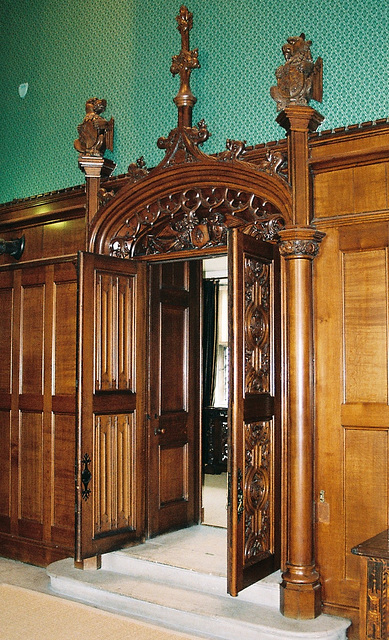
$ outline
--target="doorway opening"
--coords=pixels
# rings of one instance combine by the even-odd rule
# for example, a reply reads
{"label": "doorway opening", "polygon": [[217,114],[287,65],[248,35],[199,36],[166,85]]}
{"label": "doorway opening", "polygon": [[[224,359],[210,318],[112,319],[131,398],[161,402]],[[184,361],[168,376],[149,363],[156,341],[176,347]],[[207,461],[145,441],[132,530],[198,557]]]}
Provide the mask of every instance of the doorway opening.
{"label": "doorway opening", "polygon": [[227,255],[206,259],[202,261],[203,289],[202,327],[203,331],[202,348],[203,373],[202,390],[202,470],[202,524],[227,529],[227,474],[228,452],[228,408],[229,396],[228,391],[229,363],[228,332],[228,266]]}
{"label": "doorway opening", "polygon": [[[213,258],[151,262],[149,272],[149,362],[148,459],[147,512],[148,518],[147,553],[161,555],[165,563],[170,563],[170,557],[182,567],[194,569],[201,555],[211,572],[215,570],[225,576],[227,567],[227,473],[228,439],[227,419],[228,409],[228,257],[219,255]],[[205,341],[209,344],[210,358],[209,374],[205,373]],[[208,284],[212,292],[210,298],[204,293]]]}

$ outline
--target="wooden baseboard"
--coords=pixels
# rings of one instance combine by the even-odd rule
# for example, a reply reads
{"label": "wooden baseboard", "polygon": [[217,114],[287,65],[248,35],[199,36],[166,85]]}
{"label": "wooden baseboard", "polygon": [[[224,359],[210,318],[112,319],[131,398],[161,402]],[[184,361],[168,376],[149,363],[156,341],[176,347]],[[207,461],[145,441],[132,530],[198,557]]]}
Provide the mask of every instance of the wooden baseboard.
{"label": "wooden baseboard", "polygon": [[11,536],[0,532],[0,555],[4,557],[38,566],[45,567],[55,561],[68,557],[74,557],[74,549],[49,545],[41,542],[30,540],[24,538]]}

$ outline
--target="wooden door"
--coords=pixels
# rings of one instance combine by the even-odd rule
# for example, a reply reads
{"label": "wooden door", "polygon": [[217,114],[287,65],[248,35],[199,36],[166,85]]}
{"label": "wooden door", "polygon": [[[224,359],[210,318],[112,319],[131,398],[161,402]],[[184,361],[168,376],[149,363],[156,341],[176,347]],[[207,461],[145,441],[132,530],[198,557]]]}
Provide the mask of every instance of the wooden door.
{"label": "wooden door", "polygon": [[148,532],[150,536],[198,522],[199,518],[199,462],[200,350],[200,299],[201,261],[183,262],[168,262],[150,265],[150,268],[149,394],[148,421],[148,456],[149,462],[148,493]]}
{"label": "wooden door", "polygon": [[235,596],[242,589],[278,569],[280,561],[280,477],[279,354],[280,348],[279,309],[279,273],[277,248],[273,245],[257,240],[233,229],[229,239],[230,333],[230,419],[228,529],[228,592]]}
{"label": "wooden door", "polygon": [[79,253],[79,292],[78,311],[79,315],[78,358],[78,383],[77,406],[78,413],[77,474],[76,563],[80,563],[86,558],[109,551],[143,535],[144,531],[144,426],[144,373],[146,326],[144,265],[133,261]]}
{"label": "wooden door", "polygon": [[75,441],[74,434],[75,412],[76,311],[77,289],[75,261],[70,256],[66,258],[7,267],[0,269],[0,351],[2,358],[0,378],[0,546],[2,555],[39,565],[45,565],[72,554],[74,547],[74,475]]}

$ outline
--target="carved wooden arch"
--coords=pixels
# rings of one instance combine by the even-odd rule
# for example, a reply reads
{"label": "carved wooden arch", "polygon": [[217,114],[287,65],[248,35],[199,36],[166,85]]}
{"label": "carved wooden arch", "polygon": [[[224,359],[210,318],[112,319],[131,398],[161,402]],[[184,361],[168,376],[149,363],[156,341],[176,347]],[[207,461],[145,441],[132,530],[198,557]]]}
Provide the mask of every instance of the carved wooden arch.
{"label": "carved wooden arch", "polygon": [[158,167],[136,181],[126,185],[97,213],[91,224],[89,250],[96,253],[127,257],[157,253],[171,254],[181,250],[197,250],[205,248],[212,252],[214,247],[226,245],[226,230],[230,227],[240,227],[251,235],[274,241],[278,230],[290,224],[292,216],[292,200],[291,189],[283,176],[269,173],[245,161],[225,161],[204,154],[204,159],[168,167]]}

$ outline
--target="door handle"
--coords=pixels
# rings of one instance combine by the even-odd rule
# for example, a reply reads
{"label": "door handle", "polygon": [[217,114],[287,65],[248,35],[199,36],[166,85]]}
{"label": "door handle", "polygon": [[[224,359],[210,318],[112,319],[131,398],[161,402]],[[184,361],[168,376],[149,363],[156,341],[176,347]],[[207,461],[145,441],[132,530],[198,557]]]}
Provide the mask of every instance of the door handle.
{"label": "door handle", "polygon": [[165,433],[166,429],[164,428],[159,427],[154,429],[154,434],[157,435],[161,435]]}

